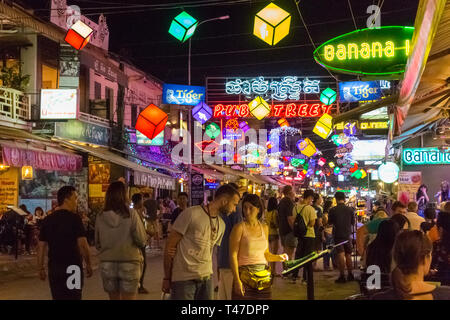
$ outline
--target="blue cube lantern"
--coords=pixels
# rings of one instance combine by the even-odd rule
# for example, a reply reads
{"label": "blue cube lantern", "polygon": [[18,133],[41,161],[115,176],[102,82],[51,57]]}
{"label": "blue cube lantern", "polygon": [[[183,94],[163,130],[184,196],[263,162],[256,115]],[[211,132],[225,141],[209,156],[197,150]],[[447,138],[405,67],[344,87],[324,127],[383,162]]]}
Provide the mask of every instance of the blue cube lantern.
{"label": "blue cube lantern", "polygon": [[169,33],[177,39],[182,42],[184,42],[192,36],[198,24],[198,20],[197,20],[184,11],[174,18],[169,29]]}
{"label": "blue cube lantern", "polygon": [[202,102],[201,102],[195,106],[192,111],[192,116],[198,121],[202,124],[203,124],[207,121],[212,117],[212,110],[206,103]]}

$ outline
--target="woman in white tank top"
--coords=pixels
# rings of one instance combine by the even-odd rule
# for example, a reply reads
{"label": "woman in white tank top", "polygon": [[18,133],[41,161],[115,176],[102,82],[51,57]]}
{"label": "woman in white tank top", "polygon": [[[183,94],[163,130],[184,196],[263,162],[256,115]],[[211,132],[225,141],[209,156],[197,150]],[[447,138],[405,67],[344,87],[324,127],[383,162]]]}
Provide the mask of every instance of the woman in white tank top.
{"label": "woman in white tank top", "polygon": [[249,194],[244,197],[242,204],[244,221],[233,228],[230,237],[230,259],[231,267],[234,279],[233,288],[233,299],[271,299],[271,287],[261,290],[250,287],[247,283],[241,281],[242,272],[246,270],[252,272],[262,271],[266,269],[269,262],[281,262],[288,259],[287,254],[275,255],[269,252],[268,230],[268,226],[260,221],[263,212],[261,200],[257,195]]}

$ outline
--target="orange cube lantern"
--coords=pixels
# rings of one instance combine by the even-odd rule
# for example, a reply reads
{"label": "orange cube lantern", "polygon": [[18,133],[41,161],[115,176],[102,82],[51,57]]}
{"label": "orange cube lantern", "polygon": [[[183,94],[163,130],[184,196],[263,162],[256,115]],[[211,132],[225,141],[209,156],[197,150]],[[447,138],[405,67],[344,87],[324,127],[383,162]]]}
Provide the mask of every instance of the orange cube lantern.
{"label": "orange cube lantern", "polygon": [[80,50],[88,43],[93,32],[93,29],[91,28],[80,20],[77,21],[77,22],[73,24],[71,28],[68,31],[64,40],[68,43],[73,47],[78,50]]}
{"label": "orange cube lantern", "polygon": [[147,107],[140,113],[136,122],[135,128],[151,140],[155,138],[158,134],[162,132],[165,126],[168,119],[168,115],[162,110],[156,106],[151,104]]}
{"label": "orange cube lantern", "polygon": [[284,118],[281,119],[280,120],[279,118],[278,123],[280,126],[281,127],[287,126],[288,128],[289,124],[288,121]]}

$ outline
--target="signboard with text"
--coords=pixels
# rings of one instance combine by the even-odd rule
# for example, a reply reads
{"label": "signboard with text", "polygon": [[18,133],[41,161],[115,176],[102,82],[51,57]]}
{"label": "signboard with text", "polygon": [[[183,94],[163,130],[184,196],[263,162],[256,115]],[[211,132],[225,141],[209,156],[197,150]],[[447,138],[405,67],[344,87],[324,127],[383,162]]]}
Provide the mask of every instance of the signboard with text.
{"label": "signboard with text", "polygon": [[[302,117],[320,117],[325,113],[330,114],[331,112],[332,105],[327,106],[320,103],[295,103],[281,104],[271,104],[271,112],[269,117],[279,117],[283,118]],[[249,110],[248,103],[243,104],[218,104],[214,106],[214,112],[213,117],[217,118],[232,117],[246,118],[247,117],[253,117]]]}
{"label": "signboard with text", "polygon": [[72,140],[100,145],[108,146],[109,144],[110,132],[109,128],[97,125],[76,120],[70,120],[66,122],[55,122],[55,131],[54,135],[65,139]]}
{"label": "signboard with text", "polygon": [[411,41],[414,31],[414,27],[392,26],[383,27],[370,29],[370,28],[356,30],[334,38],[320,45],[314,52],[314,60],[325,68],[336,72],[361,75],[369,75],[373,76],[399,74],[404,72],[407,60],[411,50]]}
{"label": "signboard with text", "polygon": [[203,174],[192,174],[190,184],[191,188],[191,206],[199,205],[203,204],[204,200],[204,181]]}
{"label": "signboard with text", "polygon": [[192,86],[172,84],[164,84],[163,89],[162,102],[165,104],[190,105],[194,106],[205,100],[205,87],[199,86]]}
{"label": "signboard with text", "polygon": [[407,148],[403,150],[403,157],[402,155],[403,164],[408,165],[429,165],[450,164],[450,148],[443,149],[435,148]]}
{"label": "signboard with text", "polygon": [[340,102],[355,102],[365,100],[377,100],[381,98],[381,89],[379,85],[376,81],[352,81],[350,82],[339,82],[339,88],[340,94],[339,96]]}
{"label": "signboard with text", "polygon": [[40,119],[48,120],[49,119],[76,119],[77,117],[78,106],[77,95],[77,89],[41,89],[41,102]]}

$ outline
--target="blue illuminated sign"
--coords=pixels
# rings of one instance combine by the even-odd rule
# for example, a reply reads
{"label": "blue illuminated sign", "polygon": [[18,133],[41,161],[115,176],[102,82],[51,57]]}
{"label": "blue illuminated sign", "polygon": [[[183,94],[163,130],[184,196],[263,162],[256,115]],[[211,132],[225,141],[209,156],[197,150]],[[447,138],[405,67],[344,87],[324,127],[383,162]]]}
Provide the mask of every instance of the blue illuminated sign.
{"label": "blue illuminated sign", "polygon": [[351,82],[343,82],[339,83],[340,97],[340,102],[355,102],[363,100],[377,100],[381,98],[381,89],[379,83],[376,81],[355,81]]}
{"label": "blue illuminated sign", "polygon": [[191,86],[171,84],[164,84],[163,89],[162,103],[166,104],[189,105],[194,106],[205,100],[205,87],[199,86]]}

